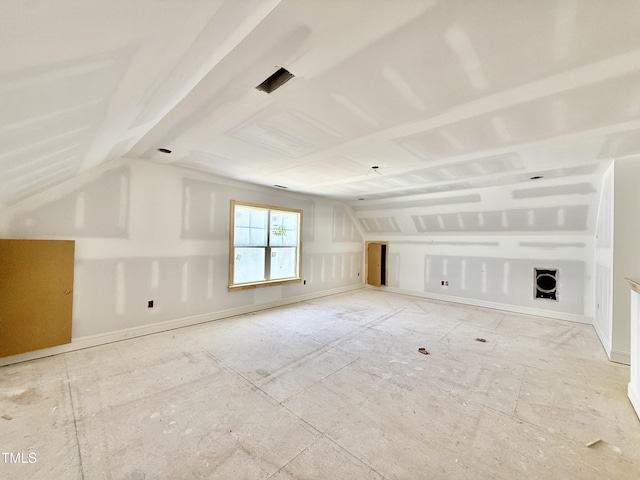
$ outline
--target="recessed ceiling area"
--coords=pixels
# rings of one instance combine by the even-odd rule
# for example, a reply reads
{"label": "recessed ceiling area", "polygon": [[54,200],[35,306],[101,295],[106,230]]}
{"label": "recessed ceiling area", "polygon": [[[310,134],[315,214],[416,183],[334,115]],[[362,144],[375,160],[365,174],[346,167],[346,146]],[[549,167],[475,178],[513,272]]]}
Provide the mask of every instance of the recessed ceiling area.
{"label": "recessed ceiling area", "polygon": [[[185,167],[266,186],[285,185],[292,191],[344,200],[394,197],[528,182],[531,177],[545,175],[538,182],[571,175],[572,168],[593,164],[593,172],[601,173],[608,159],[640,153],[640,4],[634,0],[582,2],[576,0],[467,2],[462,0],[313,2],[294,0],[135,1],[51,2],[10,0],[3,3],[0,24],[0,138],[4,147],[0,155],[0,204],[9,205],[96,166],[122,156]],[[293,75],[270,94],[255,88],[281,68]]]}

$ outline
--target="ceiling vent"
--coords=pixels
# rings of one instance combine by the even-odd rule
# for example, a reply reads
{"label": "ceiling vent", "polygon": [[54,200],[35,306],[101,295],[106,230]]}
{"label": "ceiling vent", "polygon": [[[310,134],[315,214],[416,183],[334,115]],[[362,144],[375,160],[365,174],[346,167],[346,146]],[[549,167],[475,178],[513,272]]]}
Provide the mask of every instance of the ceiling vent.
{"label": "ceiling vent", "polygon": [[255,88],[259,90],[270,94],[289,80],[295,76],[283,68],[279,68],[276,72],[269,77]]}

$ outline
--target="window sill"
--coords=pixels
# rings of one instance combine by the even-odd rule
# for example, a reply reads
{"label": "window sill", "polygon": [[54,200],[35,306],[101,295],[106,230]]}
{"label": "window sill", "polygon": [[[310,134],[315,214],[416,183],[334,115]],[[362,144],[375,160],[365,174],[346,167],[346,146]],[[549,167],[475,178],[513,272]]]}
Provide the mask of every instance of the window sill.
{"label": "window sill", "polygon": [[229,291],[235,290],[239,290],[259,288],[263,287],[272,286],[283,285],[302,282],[303,279],[300,277],[296,277],[298,278],[293,278],[278,280],[250,283],[230,285],[228,287]]}

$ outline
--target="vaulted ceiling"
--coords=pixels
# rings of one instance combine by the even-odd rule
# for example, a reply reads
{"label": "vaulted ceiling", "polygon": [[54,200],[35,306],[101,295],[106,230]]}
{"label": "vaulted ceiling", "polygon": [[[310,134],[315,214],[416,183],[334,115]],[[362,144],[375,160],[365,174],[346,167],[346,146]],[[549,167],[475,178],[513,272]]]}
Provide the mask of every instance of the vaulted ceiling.
{"label": "vaulted ceiling", "polygon": [[[187,167],[254,183],[346,200],[389,198],[528,182],[530,177],[567,178],[598,172],[610,158],[640,153],[640,3],[636,0],[243,0],[3,0],[0,11],[0,205],[12,204],[113,158],[125,156]],[[296,76],[270,95],[254,88],[282,66]]]}

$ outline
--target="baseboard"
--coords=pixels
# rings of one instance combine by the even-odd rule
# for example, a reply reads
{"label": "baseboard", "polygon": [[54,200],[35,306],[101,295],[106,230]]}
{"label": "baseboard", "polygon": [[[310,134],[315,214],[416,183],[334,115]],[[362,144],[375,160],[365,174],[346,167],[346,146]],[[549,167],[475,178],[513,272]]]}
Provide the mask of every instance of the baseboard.
{"label": "baseboard", "polygon": [[23,353],[7,357],[0,358],[0,367],[3,366],[74,351],[156,333],[209,322],[221,319],[301,302],[352,291],[363,288],[363,284],[356,284],[297,296],[266,303],[233,308],[225,310],[170,320],[142,326],[129,328],[101,334],[81,337],[73,339],[71,343],[30,352]]}
{"label": "baseboard", "polygon": [[622,352],[614,350],[612,350],[610,356],[610,360],[613,362],[622,364],[626,365],[630,365],[630,353],[628,352]]}
{"label": "baseboard", "polygon": [[607,356],[611,361],[611,341],[606,336],[600,327],[599,324],[594,321],[593,326]]}
{"label": "baseboard", "polygon": [[[425,292],[418,292],[408,291],[392,287],[384,287],[384,290],[394,293],[456,303],[518,313],[570,321],[573,322],[592,325],[593,321],[592,317],[561,312],[557,312],[495,302],[472,299]],[[368,288],[377,289],[377,287],[373,287],[367,286]]]}
{"label": "baseboard", "polygon": [[631,382],[630,384],[629,382],[628,391],[628,396],[631,403],[640,421],[640,392],[635,392],[632,388]]}

